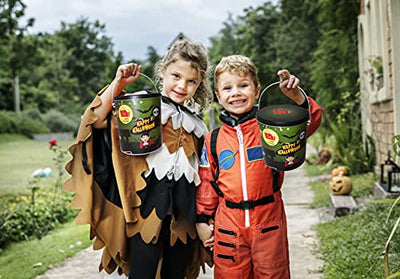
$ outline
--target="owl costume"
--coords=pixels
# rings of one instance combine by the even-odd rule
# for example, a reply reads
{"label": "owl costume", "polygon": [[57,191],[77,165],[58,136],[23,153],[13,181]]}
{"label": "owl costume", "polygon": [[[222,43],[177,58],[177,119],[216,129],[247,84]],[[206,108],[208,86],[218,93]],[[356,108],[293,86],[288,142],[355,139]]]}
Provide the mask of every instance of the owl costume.
{"label": "owl costume", "polygon": [[[212,266],[212,257],[209,251],[205,249],[197,236],[194,224],[196,217],[196,186],[200,184],[198,172],[199,157],[207,129],[201,119],[184,107],[163,96],[161,104],[162,145],[156,152],[143,156],[129,156],[120,151],[117,122],[116,118],[111,112],[107,119],[107,128],[96,130],[93,126],[98,117],[94,111],[103,101],[99,98],[108,87],[104,87],[83,113],[76,141],[69,149],[73,159],[66,165],[66,169],[71,176],[63,186],[64,190],[76,193],[72,201],[72,207],[80,210],[76,220],[77,224],[90,224],[90,239],[94,239],[93,249],[103,249],[99,270],[104,270],[109,274],[118,268],[118,273],[130,274],[128,239],[138,234],[146,244],[156,243],[159,237],[162,222],[167,215],[171,217],[170,231],[170,246],[174,245],[178,239],[184,243],[192,246],[190,260],[186,269],[186,278],[196,278],[205,262]],[[162,256],[159,260],[159,268],[162,262]]]}

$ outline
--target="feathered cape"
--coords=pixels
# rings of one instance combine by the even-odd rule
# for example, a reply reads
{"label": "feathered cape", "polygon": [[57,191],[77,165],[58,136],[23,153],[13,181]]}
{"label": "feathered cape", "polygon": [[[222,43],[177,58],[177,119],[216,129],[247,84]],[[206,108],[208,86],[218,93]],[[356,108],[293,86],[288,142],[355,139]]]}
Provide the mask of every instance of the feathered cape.
{"label": "feathered cape", "polygon": [[[69,149],[73,159],[65,166],[71,177],[63,186],[64,190],[76,193],[72,201],[72,207],[80,210],[75,222],[90,225],[90,239],[96,238],[93,245],[95,250],[103,249],[99,271],[104,269],[110,274],[118,267],[119,273],[129,274],[128,238],[138,233],[146,243],[155,243],[158,238],[162,221],[171,205],[173,217],[171,224],[171,246],[179,239],[186,244],[188,235],[192,240],[193,255],[187,270],[187,278],[196,278],[204,262],[212,266],[212,256],[202,245],[196,234],[194,223],[196,211],[192,204],[195,200],[195,186],[200,182],[197,170],[202,141],[207,130],[202,121],[182,107],[163,97],[162,108],[162,130],[163,144],[159,150],[146,156],[129,156],[120,151],[116,117],[110,116],[106,129],[94,129],[92,126],[98,118],[93,109],[101,105],[100,95],[106,90],[106,86],[98,94],[83,115],[75,143]],[[173,188],[167,187],[168,183],[174,184]]]}

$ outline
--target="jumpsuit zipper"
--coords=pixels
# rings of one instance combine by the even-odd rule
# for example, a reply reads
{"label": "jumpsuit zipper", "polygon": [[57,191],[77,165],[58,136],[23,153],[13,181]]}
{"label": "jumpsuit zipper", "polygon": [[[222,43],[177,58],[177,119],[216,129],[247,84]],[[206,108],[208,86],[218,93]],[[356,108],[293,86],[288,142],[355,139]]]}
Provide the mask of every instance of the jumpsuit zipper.
{"label": "jumpsuit zipper", "polygon": [[[245,163],[244,145],[243,140],[243,134],[241,130],[240,126],[235,126],[236,132],[237,130],[237,135],[239,143],[239,148],[241,176],[243,198],[244,202],[248,200],[247,185],[247,181]],[[250,227],[250,222],[249,209],[245,209],[245,227]]]}

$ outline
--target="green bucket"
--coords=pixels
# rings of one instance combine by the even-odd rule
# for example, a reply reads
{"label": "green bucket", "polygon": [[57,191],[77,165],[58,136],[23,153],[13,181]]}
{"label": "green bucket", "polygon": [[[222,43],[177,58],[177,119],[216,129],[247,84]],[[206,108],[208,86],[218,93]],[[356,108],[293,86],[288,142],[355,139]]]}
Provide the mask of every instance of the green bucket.
{"label": "green bucket", "polygon": [[[259,107],[256,116],[258,123],[264,158],[265,163],[270,167],[280,171],[286,171],[295,169],[304,164],[306,152],[307,126],[309,118],[309,113],[305,108],[295,105],[285,104],[265,106],[265,100],[263,100],[264,93],[273,86],[279,85],[279,81],[266,87],[261,94],[259,101]],[[307,100],[307,96],[303,90],[299,88]]]}
{"label": "green bucket", "polygon": [[147,90],[143,90],[133,93],[128,93],[122,96],[115,97],[113,101],[113,105],[117,119],[118,129],[120,144],[120,151],[128,155],[145,155],[156,151],[161,147],[162,143],[161,106],[161,94],[152,92]]}

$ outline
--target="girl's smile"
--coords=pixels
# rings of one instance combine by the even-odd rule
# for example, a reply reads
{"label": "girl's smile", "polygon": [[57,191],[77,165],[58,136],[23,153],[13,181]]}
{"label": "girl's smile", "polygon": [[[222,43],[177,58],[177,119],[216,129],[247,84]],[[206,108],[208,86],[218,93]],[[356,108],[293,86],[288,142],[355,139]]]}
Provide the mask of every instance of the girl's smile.
{"label": "girl's smile", "polygon": [[162,74],[163,80],[163,95],[168,97],[178,104],[183,104],[187,100],[191,98],[195,93],[199,85],[201,80],[199,71],[193,67],[191,63],[182,59],[179,59],[175,62],[170,64],[165,70]]}

